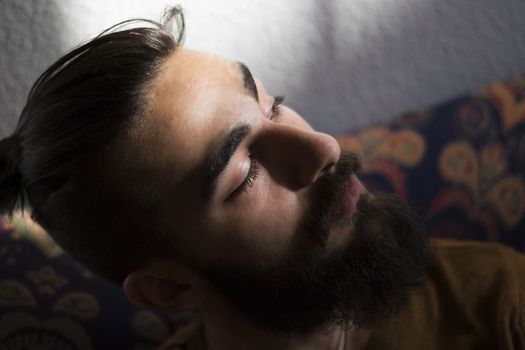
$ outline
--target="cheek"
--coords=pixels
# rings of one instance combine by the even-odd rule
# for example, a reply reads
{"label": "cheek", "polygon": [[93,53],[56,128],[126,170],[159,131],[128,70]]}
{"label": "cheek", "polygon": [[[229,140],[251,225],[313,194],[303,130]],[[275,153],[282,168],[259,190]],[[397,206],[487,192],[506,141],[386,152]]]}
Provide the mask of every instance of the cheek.
{"label": "cheek", "polygon": [[221,214],[210,220],[210,230],[215,229],[213,249],[223,257],[227,258],[233,255],[239,258],[253,259],[254,256],[266,257],[284,253],[289,250],[296,240],[297,236],[301,234],[298,230],[299,224],[303,217],[304,210],[299,199],[296,194],[275,186],[264,186],[266,190],[262,191],[263,186],[254,189],[250,195],[244,197],[242,202],[225,210]]}

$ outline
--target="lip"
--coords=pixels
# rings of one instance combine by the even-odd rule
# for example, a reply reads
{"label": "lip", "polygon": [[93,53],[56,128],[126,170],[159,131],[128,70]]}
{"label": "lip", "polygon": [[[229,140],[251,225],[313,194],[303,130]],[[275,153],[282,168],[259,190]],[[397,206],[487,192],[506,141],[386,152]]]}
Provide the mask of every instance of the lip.
{"label": "lip", "polygon": [[335,216],[335,220],[338,221],[344,217],[351,216],[354,212],[356,208],[359,199],[362,194],[365,190],[364,186],[355,175],[352,174],[345,187],[343,195],[341,196],[339,208]]}

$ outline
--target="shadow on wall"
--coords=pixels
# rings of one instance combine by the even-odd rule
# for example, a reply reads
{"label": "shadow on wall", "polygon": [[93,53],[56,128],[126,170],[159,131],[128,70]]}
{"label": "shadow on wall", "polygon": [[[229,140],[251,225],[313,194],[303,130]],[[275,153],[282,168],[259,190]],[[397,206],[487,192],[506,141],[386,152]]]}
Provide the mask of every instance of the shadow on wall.
{"label": "shadow on wall", "polygon": [[25,103],[31,86],[42,72],[63,53],[60,34],[62,29],[60,10],[55,1],[48,1],[30,0],[26,1],[10,0],[0,0],[0,44],[2,51],[0,58],[0,74],[1,78],[0,89],[0,137],[5,137],[12,133]]}
{"label": "shadow on wall", "polygon": [[520,23],[525,12],[525,3],[521,0],[480,0],[475,2],[459,0],[440,2],[433,0],[405,0],[394,3],[377,1],[357,1],[351,5],[340,1],[315,3],[312,22],[321,33],[319,42],[312,46],[307,68],[308,75],[301,77],[301,89],[293,92],[294,107],[308,119],[314,128],[329,132],[342,132],[350,127],[355,128],[379,121],[386,121],[405,110],[425,107],[450,97],[475,89],[494,80],[525,73],[525,31]]}

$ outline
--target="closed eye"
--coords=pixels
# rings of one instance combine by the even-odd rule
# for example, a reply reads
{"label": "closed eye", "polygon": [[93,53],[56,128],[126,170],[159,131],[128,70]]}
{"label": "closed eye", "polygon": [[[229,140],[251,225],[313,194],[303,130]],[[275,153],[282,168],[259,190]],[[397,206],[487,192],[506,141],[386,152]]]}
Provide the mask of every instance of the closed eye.
{"label": "closed eye", "polygon": [[247,175],[241,184],[232,192],[228,198],[229,199],[230,199],[251,188],[259,173],[259,163],[255,159],[250,156],[250,167],[248,171]]}
{"label": "closed eye", "polygon": [[[242,183],[229,195],[228,200],[238,195],[243,192],[249,190],[253,186],[254,182],[259,174],[259,164],[255,158],[250,154],[250,167],[246,176]],[[271,109],[271,113],[268,117],[268,119],[272,120],[278,116],[280,112],[280,107],[284,100],[284,96],[275,96]]]}

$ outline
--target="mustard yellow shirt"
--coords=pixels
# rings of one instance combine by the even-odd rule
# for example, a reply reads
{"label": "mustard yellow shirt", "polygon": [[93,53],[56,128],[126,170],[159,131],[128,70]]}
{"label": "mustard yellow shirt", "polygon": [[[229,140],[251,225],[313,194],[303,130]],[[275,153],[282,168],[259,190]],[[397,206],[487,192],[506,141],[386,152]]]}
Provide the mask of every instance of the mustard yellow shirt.
{"label": "mustard yellow shirt", "polygon": [[[423,289],[412,297],[409,306],[398,315],[385,321],[373,328],[365,350],[410,350],[423,349],[428,350],[441,349],[482,350],[525,349],[525,256],[507,247],[494,243],[435,240],[436,262],[430,269],[426,284]],[[202,323],[197,321],[170,337],[158,350],[184,349],[189,350],[206,350],[206,345]]]}

